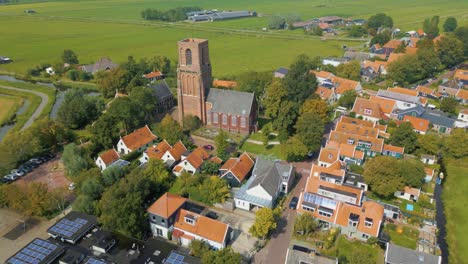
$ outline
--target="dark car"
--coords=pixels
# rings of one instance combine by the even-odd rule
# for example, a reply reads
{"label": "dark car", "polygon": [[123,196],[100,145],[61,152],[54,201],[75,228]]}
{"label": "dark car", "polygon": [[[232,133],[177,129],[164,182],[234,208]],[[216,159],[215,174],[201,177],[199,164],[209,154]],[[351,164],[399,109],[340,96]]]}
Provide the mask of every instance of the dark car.
{"label": "dark car", "polygon": [[3,178],[5,177],[1,178],[0,179],[0,183],[3,184],[7,184],[12,182],[12,180],[8,178]]}
{"label": "dark car", "polygon": [[47,153],[49,154],[44,155],[50,159],[53,159],[56,155],[53,153]]}
{"label": "dark car", "polygon": [[28,166],[34,169],[35,168],[36,168],[40,165],[37,163],[28,161],[28,163],[27,161],[24,165]]}
{"label": "dark car", "polygon": [[207,150],[212,150],[215,148],[211,145],[204,145],[203,148]]}
{"label": "dark car", "polygon": [[24,164],[22,165],[18,168],[26,173],[31,172],[33,169],[34,168],[26,164]]}
{"label": "dark car", "polygon": [[215,212],[211,211],[207,213],[206,216],[207,217],[211,218],[212,219],[217,219],[218,217],[218,216]]}
{"label": "dark car", "polygon": [[291,200],[290,204],[289,202],[289,208],[295,210],[297,208],[298,202],[298,197],[293,197]]}

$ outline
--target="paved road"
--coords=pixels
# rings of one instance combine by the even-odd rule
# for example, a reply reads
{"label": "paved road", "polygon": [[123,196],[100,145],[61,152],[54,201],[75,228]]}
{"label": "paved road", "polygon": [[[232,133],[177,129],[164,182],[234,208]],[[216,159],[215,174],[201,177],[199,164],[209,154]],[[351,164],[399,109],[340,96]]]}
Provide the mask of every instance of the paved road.
{"label": "paved road", "polygon": [[292,197],[294,196],[298,197],[300,193],[305,187],[306,182],[309,175],[312,164],[311,162],[302,162],[293,164],[296,168],[297,172],[301,174],[301,178],[288,197],[284,204],[285,208],[279,221],[278,226],[267,245],[254,256],[254,263],[269,264],[280,264],[285,263],[286,254],[292,235],[296,215],[296,211],[288,208],[289,203]]}
{"label": "paved road", "polygon": [[13,87],[0,85],[0,88],[17,91],[35,94],[36,95],[40,97],[41,97],[41,102],[40,104],[28,120],[23,126],[20,130],[23,130],[27,128],[32,125],[32,124],[40,115],[49,101],[49,99],[47,95],[41,92],[24,89],[17,88]]}

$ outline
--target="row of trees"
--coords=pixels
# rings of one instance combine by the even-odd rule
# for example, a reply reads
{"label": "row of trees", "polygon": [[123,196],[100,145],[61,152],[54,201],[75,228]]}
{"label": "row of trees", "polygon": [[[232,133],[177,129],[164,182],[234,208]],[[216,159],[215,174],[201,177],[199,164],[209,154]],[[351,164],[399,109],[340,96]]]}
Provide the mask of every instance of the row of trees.
{"label": "row of trees", "polygon": [[201,258],[201,262],[204,264],[216,264],[220,263],[233,264],[237,264],[242,262],[242,258],[240,254],[235,252],[229,247],[223,248],[225,249],[215,251],[211,250],[209,244],[203,241],[197,240],[193,240],[189,246],[191,250],[191,254],[196,257]]}
{"label": "row of trees", "polygon": [[157,20],[173,22],[182,21],[187,19],[188,18],[186,14],[189,12],[196,11],[200,11],[203,9],[199,7],[177,7],[177,8],[166,10],[165,11],[161,10],[148,8],[142,11],[141,13],[141,17],[146,20]]}

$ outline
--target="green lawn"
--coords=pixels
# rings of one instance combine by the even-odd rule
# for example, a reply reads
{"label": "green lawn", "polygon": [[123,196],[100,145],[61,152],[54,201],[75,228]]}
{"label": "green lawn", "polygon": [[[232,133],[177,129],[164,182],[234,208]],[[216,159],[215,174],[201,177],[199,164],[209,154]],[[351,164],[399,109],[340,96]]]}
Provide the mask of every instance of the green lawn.
{"label": "green lawn", "polygon": [[270,157],[274,159],[279,159],[281,156],[280,149],[280,145],[270,145],[266,147],[263,145],[259,145],[247,142],[245,142],[242,146],[240,150],[248,152],[256,155],[260,155]]}
{"label": "green lawn", "polygon": [[370,252],[375,260],[375,263],[383,263],[383,250],[378,247],[379,246],[374,245],[374,246],[363,243],[359,241],[350,241],[344,236],[339,236],[336,244],[337,256],[343,256],[347,257],[351,255],[353,251],[361,249]]}
{"label": "green lawn", "polygon": [[386,224],[384,231],[388,233],[390,236],[391,242],[397,245],[413,249],[416,249],[417,242],[419,235],[419,231],[416,229],[408,227],[399,227],[393,224]]}
{"label": "green lawn", "polygon": [[21,97],[7,96],[0,94],[0,126],[4,124],[6,122],[11,119],[18,109],[23,103],[23,99]]}
{"label": "green lawn", "polygon": [[452,161],[447,161],[447,176],[446,176],[443,189],[442,194],[447,222],[446,226],[447,230],[447,242],[449,246],[449,262],[454,264],[461,263],[465,263],[468,258],[468,230],[468,191],[468,160],[466,157],[464,160]]}

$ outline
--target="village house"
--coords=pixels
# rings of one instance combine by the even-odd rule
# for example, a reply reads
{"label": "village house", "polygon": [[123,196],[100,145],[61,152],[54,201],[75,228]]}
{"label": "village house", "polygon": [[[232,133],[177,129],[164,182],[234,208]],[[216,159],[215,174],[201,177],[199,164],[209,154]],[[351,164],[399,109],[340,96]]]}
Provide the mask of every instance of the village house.
{"label": "village house", "polygon": [[366,52],[352,51],[345,51],[344,55],[342,56],[350,60],[356,60],[362,62],[370,59],[371,58],[370,54]]}
{"label": "village house", "polygon": [[362,87],[360,82],[338,77],[329,72],[323,71],[318,71],[311,70],[310,73],[315,75],[318,83],[321,87],[330,89],[334,88],[334,92],[336,95],[336,99],[338,99],[347,91],[354,90],[358,93],[362,93]]}
{"label": "village house", "polygon": [[334,104],[337,100],[337,95],[333,86],[329,87],[328,87],[324,85],[319,85],[316,90],[315,93],[316,94],[323,100],[325,100],[329,105]]}
{"label": "village house", "polygon": [[384,142],[384,140],[379,138],[362,136],[357,134],[350,134],[343,132],[337,131],[333,130],[335,131],[331,131],[329,136],[328,141],[332,141],[337,142],[341,144],[347,144],[353,146],[355,146],[357,150],[364,152],[365,156],[374,157],[378,154],[382,153]]}
{"label": "village house", "polygon": [[420,159],[424,164],[433,165],[437,163],[437,159],[436,156],[432,155],[423,154],[422,156],[421,154],[421,159]]}
{"label": "village house", "polygon": [[213,79],[213,87],[217,88],[232,89],[237,87],[238,85],[236,81],[222,80],[215,79],[214,81]]}
{"label": "village house", "polygon": [[255,163],[253,159],[245,152],[237,158],[231,158],[227,160],[219,170],[219,174],[221,178],[225,179],[231,187],[240,187],[251,171]]}
{"label": "village house", "polygon": [[114,69],[118,67],[118,64],[114,63],[107,57],[102,57],[104,58],[100,58],[97,62],[93,64],[85,65],[78,66],[78,69],[85,72],[89,73],[94,74],[99,71],[108,71]]}
{"label": "village house", "polygon": [[344,57],[327,57],[322,60],[322,64],[325,65],[331,65],[335,67],[339,66],[340,64],[344,64],[349,62],[350,60]]}
{"label": "village house", "polygon": [[120,138],[119,142],[117,144],[117,148],[118,152],[125,155],[130,153],[134,151],[142,152],[143,151],[157,141],[158,137],[152,133],[148,126],[146,125],[125,136]]}
{"label": "village house", "polygon": [[438,92],[443,96],[448,97],[450,96],[455,97],[459,90],[463,88],[463,83],[455,79],[451,79],[453,80],[443,80],[443,81],[438,87]]}
{"label": "village house", "polygon": [[362,166],[364,161],[365,156],[364,152],[356,149],[356,146],[346,144],[342,144],[338,142],[332,141],[327,141],[326,146],[321,148],[318,159],[318,165],[324,167],[330,167],[338,161],[342,161],[348,166],[353,164],[357,165]]}
{"label": "village house", "polygon": [[396,102],[395,107],[396,109],[403,110],[407,109],[412,108],[420,104],[422,104],[418,95],[417,91],[396,87],[398,88],[389,88],[385,90],[380,89],[377,94],[377,97],[393,100]]}
{"label": "village house", "polygon": [[385,264],[400,264],[404,263],[419,264],[442,264],[442,257],[433,255],[423,252],[392,244],[387,242],[386,246],[385,257]]}
{"label": "village house", "polygon": [[366,241],[371,237],[378,237],[380,233],[382,224],[384,217],[384,207],[376,202],[370,201],[362,201],[363,193],[363,189],[343,184],[342,177],[343,173],[336,169],[326,168],[315,165],[314,164],[304,190],[300,196],[297,212],[301,214],[310,214],[317,220],[322,228],[329,228],[338,227],[341,233],[351,238],[355,238],[362,241]]}
{"label": "village house", "polygon": [[180,141],[173,145],[172,147],[165,139],[159,143],[151,147],[144,151],[142,156],[139,160],[141,164],[145,163],[149,161],[149,159],[154,159],[163,161],[167,167],[171,168],[174,164],[179,162],[182,156],[187,150],[184,144]]}
{"label": "village house", "polygon": [[253,93],[240,92],[231,90],[226,90],[211,88],[212,82],[211,66],[208,49],[208,40],[189,38],[178,42],[178,47],[179,53],[177,74],[178,82],[178,105],[179,121],[183,123],[183,117],[187,115],[197,116],[201,120],[202,124],[232,132],[248,134],[256,130],[257,124],[257,104]]}
{"label": "village house", "polygon": [[276,78],[282,78],[280,79],[284,78],[289,71],[289,69],[282,67],[279,68],[275,71],[273,76]]}
{"label": "village house", "polygon": [[110,149],[97,156],[99,157],[95,160],[95,164],[103,171],[116,161],[120,159],[120,156],[118,152],[114,149]]}
{"label": "village house", "polygon": [[387,144],[384,144],[382,151],[382,155],[387,156],[389,156],[401,159],[404,155],[404,149],[403,147],[399,147]]}
{"label": "village house", "polygon": [[433,99],[440,99],[441,95],[440,93],[435,90],[425,86],[418,85],[416,89],[416,92],[417,90],[419,96],[422,97]]}
{"label": "village house", "polygon": [[231,229],[229,225],[213,219],[198,214],[187,210],[189,202],[187,199],[177,195],[165,193],[147,209],[149,217],[150,228],[154,237],[162,237],[167,239],[171,238],[184,246],[188,246],[194,239],[207,242],[212,249],[221,249],[225,248],[231,237]]}
{"label": "village house", "polygon": [[143,77],[151,83],[155,82],[156,81],[161,80],[165,78],[165,75],[159,71],[153,71],[149,73],[143,75]]}
{"label": "village house", "polygon": [[429,121],[432,125],[432,129],[442,134],[451,134],[453,128],[456,120],[450,117],[446,114],[440,111],[430,110],[426,110],[420,117]]}
{"label": "village house", "polygon": [[353,106],[352,110],[356,115],[356,117],[361,117],[365,120],[367,120],[376,123],[381,119],[387,119],[387,117],[383,112],[381,109],[379,104],[368,99],[357,97]]}
{"label": "village house", "polygon": [[458,115],[458,120],[460,120],[464,122],[468,122],[468,109],[461,109]]}
{"label": "village house", "polygon": [[410,122],[412,126],[414,131],[419,134],[426,134],[426,133],[429,129],[429,122],[428,120],[417,117],[406,115],[405,117],[404,115],[403,121]]}
{"label": "village house", "polygon": [[369,99],[370,102],[377,103],[379,106],[381,111],[385,116],[390,118],[391,117],[393,112],[396,108],[396,101],[389,99],[384,98],[371,95]]}
{"label": "village house", "polygon": [[209,161],[221,164],[222,160],[217,157],[212,157],[205,151],[203,147],[200,146],[191,152],[187,152],[182,154],[180,162],[173,168],[173,172],[176,176],[180,176],[184,171],[189,173],[193,175],[200,171],[201,167],[205,161]]}
{"label": "village house", "polygon": [[327,16],[323,17],[320,17],[319,20],[320,23],[324,23],[335,26],[343,24],[344,21],[343,18],[336,16]]}
{"label": "village house", "polygon": [[454,74],[453,78],[458,81],[462,83],[465,88],[468,87],[468,70],[462,69],[457,69]]}
{"label": "village house", "polygon": [[424,182],[431,182],[435,174],[435,169],[430,168],[426,167],[424,168],[425,174]]}
{"label": "village house", "polygon": [[293,166],[279,162],[270,161],[258,157],[254,166],[251,177],[241,187],[236,194],[234,199],[236,207],[242,209],[250,211],[254,208],[261,207],[273,208],[277,198],[280,193],[288,194],[295,177],[295,171]]}
{"label": "village house", "polygon": [[406,200],[414,202],[418,202],[417,201],[419,198],[421,191],[420,189],[414,188],[406,185],[402,191],[396,191],[394,194],[395,197]]}

